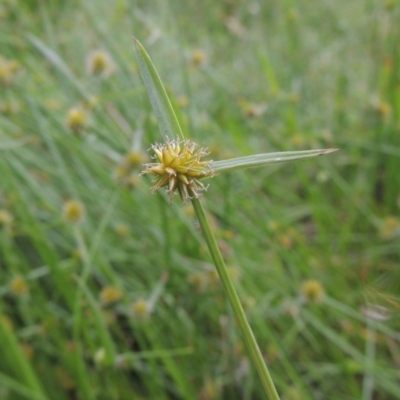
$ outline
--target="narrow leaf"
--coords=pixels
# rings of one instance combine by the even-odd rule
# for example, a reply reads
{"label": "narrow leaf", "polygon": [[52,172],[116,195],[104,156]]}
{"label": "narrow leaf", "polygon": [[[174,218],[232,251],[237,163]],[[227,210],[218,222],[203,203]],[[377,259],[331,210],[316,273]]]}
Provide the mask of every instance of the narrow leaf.
{"label": "narrow leaf", "polygon": [[161,134],[172,139],[178,137],[184,140],[184,136],[170,101],[164,87],[158,74],[149,56],[139,41],[135,37],[134,39],[135,46],[134,47],[138,62],[141,75],[144,83],[160,128]]}
{"label": "narrow leaf", "polygon": [[61,73],[63,77],[67,79],[78,92],[81,95],[87,100],[90,101],[91,98],[90,95],[84,88],[77,78],[73,73],[66,62],[50,47],[39,39],[33,35],[28,35],[28,39],[33,45],[50,63],[55,69]]}
{"label": "narrow leaf", "polygon": [[339,149],[316,149],[318,150],[295,151],[267,153],[218,161],[213,161],[210,165],[214,172],[219,173],[241,169],[258,167],[275,163],[291,161],[328,154],[338,150]]}
{"label": "narrow leaf", "polygon": [[278,81],[275,72],[271,63],[266,53],[261,51],[260,50],[259,55],[259,56],[265,75],[270,88],[271,93],[272,95],[276,95],[278,94],[280,90]]}
{"label": "narrow leaf", "polygon": [[77,283],[86,297],[93,313],[96,326],[96,330],[103,345],[105,349],[106,358],[106,362],[110,365],[114,361],[116,356],[115,354],[116,350],[115,351],[114,343],[112,339],[109,331],[107,328],[103,313],[99,306],[98,302],[87,286],[83,279],[77,279]]}

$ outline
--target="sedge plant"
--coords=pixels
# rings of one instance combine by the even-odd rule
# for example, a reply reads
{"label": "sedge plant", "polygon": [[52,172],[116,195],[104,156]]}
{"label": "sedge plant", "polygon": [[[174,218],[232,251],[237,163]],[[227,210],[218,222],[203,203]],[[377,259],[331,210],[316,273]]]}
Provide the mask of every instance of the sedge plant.
{"label": "sedge plant", "polygon": [[197,144],[184,136],[170,101],[159,76],[147,52],[138,40],[134,39],[134,47],[142,77],[162,135],[164,142],[153,144],[150,149],[154,152],[153,162],[144,164],[145,168],[140,175],[154,175],[152,193],[165,186],[171,202],[175,193],[179,193],[184,203],[192,202],[199,223],[210,253],[240,329],[250,357],[256,368],[268,398],[272,400],[278,400],[279,396],[248,321],[223,259],[200,199],[208,187],[203,180],[209,177],[213,177],[225,172],[241,169],[257,167],[275,163],[297,160],[317,156],[321,156],[336,151],[337,149],[323,149],[300,151],[268,153],[217,161],[208,161],[203,159],[209,154],[205,148],[199,148]]}

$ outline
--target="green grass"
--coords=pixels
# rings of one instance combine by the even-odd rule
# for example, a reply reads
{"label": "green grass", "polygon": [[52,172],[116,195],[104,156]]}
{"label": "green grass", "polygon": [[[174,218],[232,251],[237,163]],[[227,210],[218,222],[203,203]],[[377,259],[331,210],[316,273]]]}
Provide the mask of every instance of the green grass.
{"label": "green grass", "polygon": [[[400,96],[399,3],[371,1],[279,2],[259,3],[211,2],[77,1],[19,2],[8,0],[0,4],[0,57],[20,62],[10,85],[0,84],[0,208],[13,217],[12,222],[0,224],[0,397],[6,399],[264,399],[259,379],[248,361],[235,323],[192,213],[177,197],[171,206],[165,194],[152,195],[146,176],[129,187],[114,178],[128,151],[145,153],[152,143],[162,140],[135,62],[132,35],[143,41],[173,101],[184,134],[209,149],[214,160],[274,151],[338,147],[342,150],[328,157],[223,174],[211,181],[204,200],[226,262],[236,276],[234,283],[279,392],[284,399],[399,399],[399,294]],[[89,75],[84,64],[89,52],[98,49],[106,50],[118,69],[105,79]],[[86,207],[85,221],[76,227],[62,218],[63,205],[67,199],[80,200]],[[327,292],[321,303],[304,302],[300,295],[303,282],[317,279]],[[79,106],[89,117],[80,134],[74,134],[66,123],[69,109]],[[113,287],[123,296],[113,304],[104,304],[104,288]],[[143,298],[152,312],[142,319],[134,306]],[[376,313],[390,316],[382,322],[367,315],[376,306],[386,307]],[[203,64],[195,66],[192,56],[197,49],[207,54]],[[253,116],[255,104],[268,106],[261,115]],[[120,229],[121,223],[129,229],[128,235]]]}

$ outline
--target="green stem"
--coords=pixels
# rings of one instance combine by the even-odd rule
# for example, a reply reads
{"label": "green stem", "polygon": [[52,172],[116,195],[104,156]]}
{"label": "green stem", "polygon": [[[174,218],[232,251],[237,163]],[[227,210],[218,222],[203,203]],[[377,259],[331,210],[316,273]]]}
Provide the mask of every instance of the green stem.
{"label": "green stem", "polygon": [[[79,385],[82,394],[85,399],[95,400],[95,395],[89,382],[88,373],[85,361],[83,348],[80,337],[80,332],[82,328],[82,323],[83,311],[81,302],[83,295],[83,291],[80,287],[76,294],[74,310],[73,329],[73,337],[76,347],[73,354],[73,358],[75,363],[75,372]],[[89,260],[87,248],[81,231],[79,226],[75,226],[75,235],[79,250],[83,260],[83,271],[80,279],[82,283],[81,286],[85,283],[90,273],[91,265]]]}
{"label": "green stem", "polygon": [[[31,393],[32,398],[45,400],[48,399],[43,389],[41,383],[30,362],[23,353],[20,345],[16,337],[9,326],[7,326],[7,321],[0,309],[0,341],[1,345],[2,361],[9,362],[8,367],[8,374],[12,375],[13,371],[15,375],[15,381],[19,383],[20,388]],[[13,378],[7,376],[11,383]]]}
{"label": "green stem", "polygon": [[192,203],[207,243],[210,252],[230,303],[235,315],[251,357],[256,367],[261,380],[270,400],[279,400],[279,396],[277,392],[261,353],[251,328],[247,320],[238,296],[231,280],[223,259],[201,203],[199,199],[192,199]]}

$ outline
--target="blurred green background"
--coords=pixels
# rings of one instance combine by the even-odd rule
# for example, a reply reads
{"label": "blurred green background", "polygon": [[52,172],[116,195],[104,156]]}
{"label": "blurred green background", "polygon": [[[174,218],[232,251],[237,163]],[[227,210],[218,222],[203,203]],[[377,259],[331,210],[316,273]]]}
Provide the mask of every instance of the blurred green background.
{"label": "blurred green background", "polygon": [[186,136],[209,149],[213,160],[276,151],[339,147],[341,151],[322,158],[225,174],[212,179],[203,201],[248,317],[282,399],[400,399],[399,209],[400,205],[400,4],[397,0],[316,1],[126,1],[1,0],[0,11],[0,399],[18,399],[263,399],[263,390],[247,356],[190,205],[183,205],[177,195],[172,205],[163,192],[151,196],[149,178],[137,178],[151,143],[162,141],[134,56],[132,36],[138,37],[148,51],[168,91]]}

